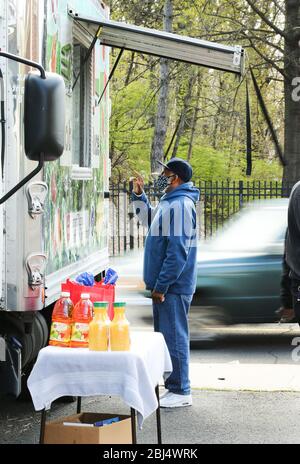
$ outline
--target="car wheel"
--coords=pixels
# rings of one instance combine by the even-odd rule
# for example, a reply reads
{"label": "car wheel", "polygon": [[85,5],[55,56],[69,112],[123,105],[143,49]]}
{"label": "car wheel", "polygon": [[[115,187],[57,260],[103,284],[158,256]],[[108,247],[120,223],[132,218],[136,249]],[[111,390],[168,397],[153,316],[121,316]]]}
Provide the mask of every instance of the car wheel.
{"label": "car wheel", "polygon": [[223,308],[214,306],[191,306],[189,316],[190,338],[191,342],[197,342],[208,343],[215,342],[219,334],[218,329],[230,323],[224,312]]}

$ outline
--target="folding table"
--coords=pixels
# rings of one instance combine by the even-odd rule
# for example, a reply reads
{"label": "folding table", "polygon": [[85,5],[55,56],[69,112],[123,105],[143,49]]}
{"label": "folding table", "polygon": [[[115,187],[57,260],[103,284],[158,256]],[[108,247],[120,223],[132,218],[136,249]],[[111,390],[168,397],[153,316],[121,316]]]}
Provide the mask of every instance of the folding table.
{"label": "folding table", "polygon": [[42,411],[40,437],[40,443],[43,443],[47,410],[51,409],[51,404],[54,400],[63,396],[78,396],[77,412],[81,412],[81,397],[106,395],[113,396],[118,394],[131,409],[132,439],[136,444],[136,414],[140,429],[144,420],[156,410],[156,418],[158,443],[161,443],[161,432],[158,385],[161,378],[170,375],[172,368],[170,356],[163,335],[157,332],[131,332],[131,350],[126,352],[107,352],[91,351],[87,348],[67,348],[48,346],[41,350],[27,382],[32,398],[35,410]]}

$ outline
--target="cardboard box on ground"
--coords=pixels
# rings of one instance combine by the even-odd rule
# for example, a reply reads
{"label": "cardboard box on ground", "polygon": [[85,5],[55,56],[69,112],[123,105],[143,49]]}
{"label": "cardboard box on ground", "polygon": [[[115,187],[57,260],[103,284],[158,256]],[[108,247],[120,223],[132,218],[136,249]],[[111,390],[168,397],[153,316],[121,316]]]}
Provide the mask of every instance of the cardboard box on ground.
{"label": "cardboard box on ground", "polygon": [[[85,413],[81,413],[75,415],[64,417],[54,421],[46,423],[44,442],[46,444],[132,444],[131,420],[130,416],[124,415],[118,415],[121,421],[100,427],[94,426],[83,426],[79,424],[93,424],[104,419],[116,417],[116,414]],[[75,424],[73,425],[64,425],[66,422]]]}

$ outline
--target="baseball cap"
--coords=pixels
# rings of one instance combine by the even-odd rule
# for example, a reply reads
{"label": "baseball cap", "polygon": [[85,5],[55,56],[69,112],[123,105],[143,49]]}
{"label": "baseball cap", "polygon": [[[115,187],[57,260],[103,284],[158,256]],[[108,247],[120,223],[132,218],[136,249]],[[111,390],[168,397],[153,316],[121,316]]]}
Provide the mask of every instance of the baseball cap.
{"label": "baseball cap", "polygon": [[160,161],[157,162],[175,174],[177,174],[183,182],[188,182],[192,177],[193,172],[191,166],[187,161],[180,158],[174,157],[169,161],[165,164]]}

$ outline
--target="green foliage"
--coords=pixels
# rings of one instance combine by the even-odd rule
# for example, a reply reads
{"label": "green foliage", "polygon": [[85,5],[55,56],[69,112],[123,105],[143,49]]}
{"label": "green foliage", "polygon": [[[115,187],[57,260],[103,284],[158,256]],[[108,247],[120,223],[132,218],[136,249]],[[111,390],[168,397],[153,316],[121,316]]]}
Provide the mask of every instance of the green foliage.
{"label": "green foliage", "polygon": [[[196,175],[207,180],[245,179],[250,180],[279,180],[282,175],[282,168],[278,161],[271,138],[268,132],[249,78],[250,100],[252,121],[253,169],[250,179],[245,176],[246,165],[245,144],[246,139],[245,120],[245,80],[241,82],[231,74],[172,61],[170,74],[169,117],[165,147],[166,152],[180,117],[184,111],[182,132],[179,136],[179,145],[177,156],[188,157],[188,152]],[[282,144],[284,114],[282,77],[280,73],[282,39],[249,8],[247,0],[220,0],[214,3],[203,0],[174,0],[173,31],[177,33],[233,45],[239,44],[247,48],[247,67],[250,61]],[[137,53],[125,52],[111,84],[112,105],[110,154],[112,162],[114,181],[126,180],[136,171],[141,171],[148,179],[150,174],[150,156],[159,87],[159,60],[155,57],[145,56]],[[135,0],[126,3],[120,0],[111,0],[111,19],[124,20],[133,24],[162,29],[164,0],[142,2]],[[256,4],[270,20],[282,26],[284,18],[274,3],[267,9],[264,0],[259,0]],[[189,79],[197,74],[190,97],[186,103]],[[115,50],[111,55],[113,63],[117,55]],[[278,5],[283,6],[282,0],[278,0]]]}
{"label": "green foliage", "polygon": [[[245,153],[239,152],[230,153],[230,150],[216,150],[210,146],[206,146],[199,141],[195,145],[191,162],[195,178],[199,178],[202,180],[224,181],[239,180],[280,180],[281,176],[281,167],[277,161],[270,162],[260,159],[254,154],[252,174],[250,178],[245,174],[246,170],[246,158]],[[184,140],[179,149],[178,155],[185,159],[188,142]]]}

